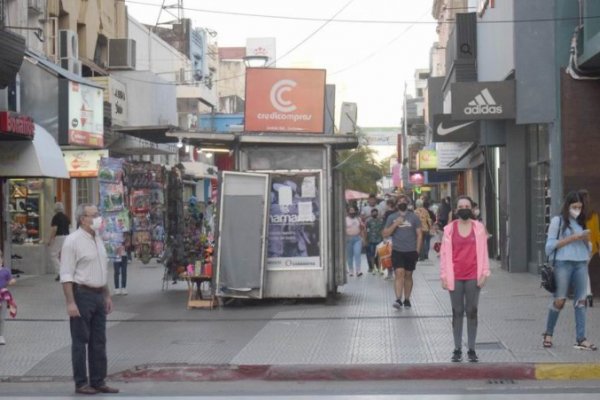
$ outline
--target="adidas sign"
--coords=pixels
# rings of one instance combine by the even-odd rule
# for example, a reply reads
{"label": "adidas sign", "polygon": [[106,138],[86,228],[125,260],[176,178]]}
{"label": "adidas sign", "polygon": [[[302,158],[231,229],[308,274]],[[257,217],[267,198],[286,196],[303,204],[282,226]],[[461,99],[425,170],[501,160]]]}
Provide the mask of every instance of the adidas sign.
{"label": "adidas sign", "polygon": [[485,88],[471,101],[468,104],[464,109],[464,113],[467,115],[475,115],[498,114],[502,114],[503,110],[502,105],[498,105],[487,88]]}

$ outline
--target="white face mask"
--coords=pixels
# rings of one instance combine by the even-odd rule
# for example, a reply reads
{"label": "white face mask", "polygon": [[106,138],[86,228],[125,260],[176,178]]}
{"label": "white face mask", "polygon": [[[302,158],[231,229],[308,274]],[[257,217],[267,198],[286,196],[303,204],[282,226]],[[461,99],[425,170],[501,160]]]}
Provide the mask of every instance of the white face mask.
{"label": "white face mask", "polygon": [[577,219],[581,212],[581,210],[580,209],[576,209],[570,208],[569,211],[570,215],[573,219]]}
{"label": "white face mask", "polygon": [[95,230],[93,231],[97,231],[101,228],[102,222],[102,217],[98,216],[100,217],[97,217],[92,220],[91,229]]}

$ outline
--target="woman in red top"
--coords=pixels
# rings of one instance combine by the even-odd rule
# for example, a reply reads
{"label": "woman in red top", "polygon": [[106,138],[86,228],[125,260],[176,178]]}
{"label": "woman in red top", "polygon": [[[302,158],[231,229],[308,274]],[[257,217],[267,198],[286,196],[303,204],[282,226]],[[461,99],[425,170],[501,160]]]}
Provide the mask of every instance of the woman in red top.
{"label": "woman in red top", "polygon": [[452,308],[452,322],[455,347],[451,360],[456,363],[462,361],[462,335],[464,315],[466,311],[467,321],[468,351],[467,355],[470,362],[477,362],[478,358],[475,349],[475,343],[477,331],[477,321],[478,305],[480,290],[489,274],[489,264],[487,246],[487,235],[485,227],[479,222],[475,220],[472,212],[473,202],[468,196],[460,196],[457,201],[456,214],[459,218],[445,226],[440,259],[440,268],[443,288],[449,290]]}

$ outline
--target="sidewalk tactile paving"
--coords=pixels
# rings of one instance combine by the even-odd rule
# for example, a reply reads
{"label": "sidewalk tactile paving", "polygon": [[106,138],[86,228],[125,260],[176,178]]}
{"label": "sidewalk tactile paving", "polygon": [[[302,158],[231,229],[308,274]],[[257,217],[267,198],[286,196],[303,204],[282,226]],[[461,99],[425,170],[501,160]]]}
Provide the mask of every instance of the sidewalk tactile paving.
{"label": "sidewalk tactile paving", "polygon": [[[161,291],[162,267],[152,264],[145,266],[136,261],[129,268],[129,296],[114,296],[115,312],[109,316],[108,332],[109,374],[145,364],[162,363],[288,365],[423,364],[448,362],[453,348],[450,299],[439,283],[438,267],[433,262],[419,263],[415,275],[411,309],[396,310],[391,306],[395,299],[393,282],[370,274],[349,278],[348,284],[339,288],[339,294],[333,304],[313,300],[292,302],[270,301],[249,306],[217,308],[213,310],[186,310],[187,289],[181,282],[170,286],[168,291]],[[510,274],[494,266],[492,276],[481,293],[479,306],[478,353],[483,362],[506,363],[521,362],[525,363],[545,362],[598,363],[600,353],[574,350],[574,321],[572,303],[568,302],[556,326],[553,349],[543,349],[541,343],[550,297],[539,286],[539,277],[528,274]],[[52,276],[22,276],[12,291],[19,305],[19,317],[6,323],[7,346],[0,346],[0,376],[70,376],[70,337],[62,290]],[[590,341],[600,342],[600,307],[588,309],[587,330]],[[467,333],[465,321],[463,342]]]}

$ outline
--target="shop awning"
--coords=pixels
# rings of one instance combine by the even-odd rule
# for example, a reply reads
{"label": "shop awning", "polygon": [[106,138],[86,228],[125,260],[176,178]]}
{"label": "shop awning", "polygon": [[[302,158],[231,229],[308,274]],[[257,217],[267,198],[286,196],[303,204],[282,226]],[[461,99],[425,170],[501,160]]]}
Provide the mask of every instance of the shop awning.
{"label": "shop awning", "polygon": [[127,127],[113,126],[113,131],[122,133],[142,139],[155,143],[176,143],[178,138],[169,137],[166,133],[178,128],[173,125],[155,125],[153,126],[129,126]]}
{"label": "shop awning", "polygon": [[335,150],[356,148],[358,145],[358,137],[351,135],[298,134],[280,133],[247,133],[243,132],[227,133],[203,132],[178,132],[175,131],[166,133],[166,136],[176,139],[181,138],[184,144],[193,145],[199,147],[219,147],[231,149],[237,144],[244,145],[264,144],[275,145],[331,145]]}
{"label": "shop awning", "polygon": [[70,179],[61,150],[54,138],[43,128],[36,124],[34,139],[31,141],[20,140],[0,142],[0,176],[8,178],[31,178],[35,177],[40,178],[44,177],[51,178],[61,178]]}

